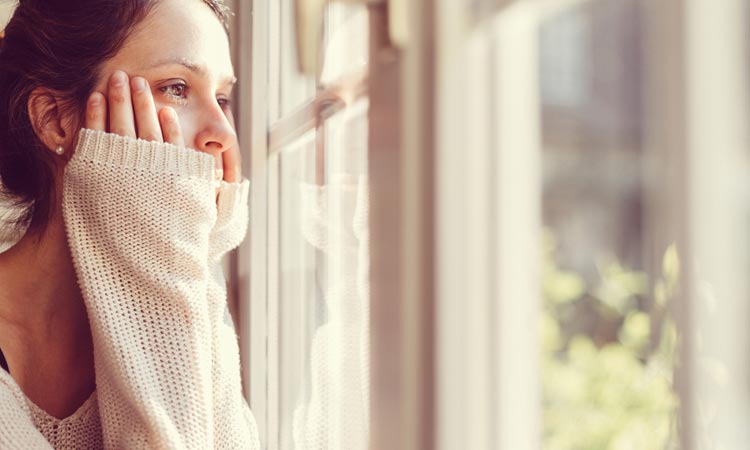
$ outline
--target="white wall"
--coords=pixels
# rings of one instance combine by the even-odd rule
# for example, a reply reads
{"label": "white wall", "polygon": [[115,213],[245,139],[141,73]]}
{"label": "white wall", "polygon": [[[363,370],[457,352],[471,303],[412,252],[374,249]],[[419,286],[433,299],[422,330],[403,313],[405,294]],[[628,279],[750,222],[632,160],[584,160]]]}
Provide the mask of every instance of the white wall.
{"label": "white wall", "polygon": [[9,20],[17,2],[14,0],[0,0],[0,29],[3,29]]}

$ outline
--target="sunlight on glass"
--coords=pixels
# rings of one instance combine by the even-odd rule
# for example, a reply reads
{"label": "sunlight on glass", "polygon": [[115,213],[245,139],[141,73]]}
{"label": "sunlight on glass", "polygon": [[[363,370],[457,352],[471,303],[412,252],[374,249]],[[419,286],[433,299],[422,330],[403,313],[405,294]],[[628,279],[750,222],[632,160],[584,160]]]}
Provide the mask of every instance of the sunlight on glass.
{"label": "sunlight on glass", "polygon": [[643,89],[638,72],[644,63],[640,58],[638,2],[602,0],[584,3],[552,17],[542,24],[540,44],[544,181],[543,309],[540,323],[543,403],[543,448],[550,450],[660,450],[677,448],[677,401],[673,377],[677,336],[671,314],[679,272],[679,257],[675,244],[661,249],[661,262],[652,266],[643,238],[650,231],[642,220],[644,191],[641,98]]}

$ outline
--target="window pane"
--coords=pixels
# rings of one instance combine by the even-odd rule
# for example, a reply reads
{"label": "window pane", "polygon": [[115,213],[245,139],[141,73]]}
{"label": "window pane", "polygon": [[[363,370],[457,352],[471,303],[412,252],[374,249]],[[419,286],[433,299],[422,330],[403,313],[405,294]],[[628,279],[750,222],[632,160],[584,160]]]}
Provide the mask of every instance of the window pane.
{"label": "window pane", "polygon": [[[329,450],[367,449],[369,435],[369,267],[367,171],[367,98],[356,99],[363,87],[346,82],[336,85],[349,75],[367,68],[369,32],[367,10],[364,6],[331,4],[326,13],[324,80],[319,80],[318,90],[331,87],[335,108],[324,108],[310,107],[310,101],[319,96],[312,82],[298,74],[291,30],[285,30],[281,40],[282,63],[279,78],[282,122],[302,106],[322,115],[315,122],[318,126],[279,150],[279,198],[268,201],[279,201],[280,221],[279,248],[279,298],[268,301],[279,301],[278,348],[269,348],[270,352],[278,351],[280,378],[278,384],[278,401],[278,443],[280,449]],[[293,23],[292,1],[285,0],[281,9],[282,23]]]}
{"label": "window pane", "polygon": [[304,384],[310,373],[309,364],[310,346],[316,327],[323,322],[325,307],[319,279],[323,274],[324,266],[320,264],[317,248],[309,243],[308,227],[313,223],[309,191],[316,189],[316,134],[314,130],[282,150],[280,154],[280,213],[279,328],[279,379],[280,449],[294,449],[294,427],[293,418],[299,403],[307,401],[309,390]]}
{"label": "window pane", "polygon": [[281,18],[282,30],[280,52],[281,50],[281,69],[280,73],[281,81],[281,116],[289,115],[315,95],[315,79],[298,73],[297,50],[295,31],[295,21],[294,0],[281,0]]}
{"label": "window pane", "polygon": [[641,20],[638,0],[598,0],[565,10],[542,22],[540,30],[540,70],[543,154],[543,200],[544,244],[542,328],[543,447],[549,449],[600,449],[611,448],[668,449],[677,447],[677,396],[673,387],[676,333],[670,310],[677,299],[679,264],[676,227],[653,207],[649,175],[656,169],[644,146]]}
{"label": "window pane", "polygon": [[[467,32],[457,9],[445,6],[439,21],[440,41],[437,54],[438,80],[438,249],[439,423],[440,449],[607,449],[746,448],[750,421],[750,333],[747,326],[750,315],[750,165],[747,1],[707,2],[695,1],[591,0],[583,2],[506,2],[490,16],[477,17]],[[542,391],[540,434],[537,430],[536,392]],[[536,259],[538,242],[543,248],[541,264],[529,264],[529,255]],[[486,266],[490,266],[495,279],[487,280]],[[491,353],[492,366],[482,362]],[[451,408],[463,402],[465,410]]]}
{"label": "window pane", "polygon": [[369,259],[366,162],[367,136],[367,102],[363,101],[329,119],[324,129],[326,143],[323,158],[316,145],[322,137],[313,131],[281,152],[281,254],[280,359],[281,363],[280,402],[281,449],[363,449],[367,448],[369,407]]}
{"label": "window pane", "polygon": [[[329,85],[347,75],[356,74],[366,69],[368,59],[369,31],[368,12],[366,6],[332,3],[327,7],[323,24],[324,38],[322,45],[324,49],[324,63],[319,82],[322,85]],[[303,75],[298,72],[294,0],[282,0],[279,7],[280,23],[280,34],[276,51],[280,52],[280,71],[278,75],[280,86],[280,117],[288,116],[314,97],[316,92],[316,80],[312,77]]]}
{"label": "window pane", "polygon": [[326,25],[325,61],[321,77],[321,83],[327,85],[339,80],[343,77],[360,72],[366,69],[369,56],[369,24],[367,8],[361,5],[340,3],[332,3],[327,10]]}

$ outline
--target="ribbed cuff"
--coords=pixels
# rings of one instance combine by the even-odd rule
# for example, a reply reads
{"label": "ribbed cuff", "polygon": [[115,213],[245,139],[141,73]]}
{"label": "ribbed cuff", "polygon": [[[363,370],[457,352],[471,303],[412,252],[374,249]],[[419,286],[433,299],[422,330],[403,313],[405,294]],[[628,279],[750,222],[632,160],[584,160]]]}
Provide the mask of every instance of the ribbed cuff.
{"label": "ribbed cuff", "polygon": [[177,146],[169,143],[161,143],[126,137],[101,131],[96,131],[84,128],[80,130],[78,144],[71,161],[84,161],[95,162],[125,168],[141,169],[150,172],[171,174],[179,176],[202,178],[211,181],[215,180],[214,159],[211,155],[195,150]]}
{"label": "ribbed cuff", "polygon": [[241,207],[246,207],[249,194],[250,181],[245,177],[242,182],[232,183],[221,181],[220,186],[217,204],[217,208],[219,216],[219,221],[230,216]]}
{"label": "ribbed cuff", "polygon": [[249,208],[247,204],[250,184],[249,180],[245,179],[238,183],[229,183],[222,181],[217,202],[217,219],[209,239],[209,261],[213,263],[219,260],[228,252],[239,245],[245,237],[247,231]]}

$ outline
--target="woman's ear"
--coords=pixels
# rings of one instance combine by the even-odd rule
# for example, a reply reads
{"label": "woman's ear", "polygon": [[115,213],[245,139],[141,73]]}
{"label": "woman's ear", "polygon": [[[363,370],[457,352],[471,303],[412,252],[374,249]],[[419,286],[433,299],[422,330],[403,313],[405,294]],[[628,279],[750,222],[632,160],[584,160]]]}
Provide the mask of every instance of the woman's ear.
{"label": "woman's ear", "polygon": [[30,95],[28,101],[28,112],[31,124],[35,132],[40,140],[49,150],[54,152],[60,145],[64,148],[70,144],[72,136],[72,127],[71,118],[63,116],[61,105],[61,99],[50,90],[45,88],[36,88]]}

